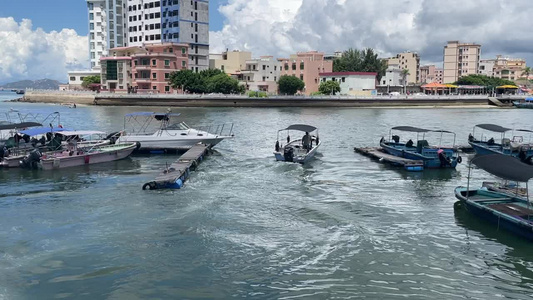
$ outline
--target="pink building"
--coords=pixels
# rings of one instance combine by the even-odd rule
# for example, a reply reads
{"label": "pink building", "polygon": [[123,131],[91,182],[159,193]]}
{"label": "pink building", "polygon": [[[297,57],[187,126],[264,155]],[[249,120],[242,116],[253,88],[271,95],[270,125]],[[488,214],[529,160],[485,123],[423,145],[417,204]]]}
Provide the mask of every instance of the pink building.
{"label": "pink building", "polygon": [[303,92],[307,95],[317,92],[320,82],[320,73],[325,73],[332,72],[333,68],[333,61],[324,59],[324,54],[316,51],[312,51],[308,52],[301,52],[294,55],[287,59],[277,59],[281,64],[281,69],[280,76],[289,75],[298,77],[305,82],[305,88]]}
{"label": "pink building", "polygon": [[437,69],[435,65],[426,65],[428,66],[424,66],[420,67],[420,82],[423,84],[435,82],[442,84],[443,78],[443,69],[438,68]]}
{"label": "pink building", "polygon": [[101,78],[102,90],[108,91],[125,92],[134,91],[138,92],[165,93],[171,93],[176,91],[170,85],[168,81],[171,72],[182,70],[188,69],[188,44],[164,43],[161,44],[151,44],[143,46],[114,48],[109,50],[110,56],[101,58]]}

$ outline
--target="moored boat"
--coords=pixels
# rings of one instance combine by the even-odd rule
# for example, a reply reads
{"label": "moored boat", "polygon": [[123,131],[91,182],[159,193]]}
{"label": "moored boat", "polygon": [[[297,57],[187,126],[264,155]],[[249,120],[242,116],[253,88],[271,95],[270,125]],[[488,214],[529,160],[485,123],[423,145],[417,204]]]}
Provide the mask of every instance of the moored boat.
{"label": "moored boat", "polygon": [[[462,207],[474,215],[493,223],[498,229],[501,228],[506,230],[533,241],[533,207],[530,202],[526,193],[526,197],[518,195],[511,195],[506,192],[491,191],[486,187],[475,189],[470,189],[471,167],[470,165],[467,187],[460,186],[455,189],[455,197],[461,201],[456,204],[457,209]],[[496,154],[480,156],[474,158],[470,163],[492,174],[505,180],[517,182],[526,182],[526,191],[528,190],[528,182],[533,176],[533,167],[523,163],[508,155]]]}
{"label": "moored boat", "polygon": [[533,109],[533,97],[529,97],[524,100],[524,102],[516,101],[513,102],[513,105],[518,108],[520,108]]}
{"label": "moored boat", "polygon": [[[423,161],[425,168],[455,168],[457,164],[462,162],[462,158],[458,155],[458,150],[455,146],[456,135],[452,132],[443,130],[431,130],[409,126],[398,126],[391,129],[389,133],[389,138],[388,142],[384,137],[380,141],[380,145],[386,153],[399,157],[417,161]],[[426,139],[426,134],[430,133],[440,133],[440,140],[439,144],[442,144],[443,134],[453,135],[453,146],[431,146]],[[400,141],[400,136],[391,134],[394,131],[416,133],[416,144],[411,140],[404,142]]]}
{"label": "moored boat", "polygon": [[[472,146],[477,155],[500,154],[507,155],[515,157],[526,163],[531,163],[533,156],[533,144],[529,143],[525,143],[523,135],[514,135],[512,139],[506,138],[506,133],[512,131],[512,129],[493,124],[478,124],[473,128],[473,133],[469,135],[469,139],[468,143]],[[476,128],[477,128],[490,132],[500,134],[499,140],[497,140],[493,137],[488,138],[487,134],[481,134],[479,138],[476,137]],[[525,134],[529,133],[531,135],[533,131],[525,129],[514,130],[520,134]]]}
{"label": "moored boat", "polygon": [[[278,131],[274,154],[277,161],[283,161],[304,164],[314,157],[321,143],[318,133],[318,129],[313,126],[301,124],[295,124]],[[302,138],[291,140],[290,131],[305,132],[305,134]],[[280,142],[280,132],[284,131],[287,131],[287,144],[283,146]],[[316,135],[312,134],[316,131]]]}
{"label": "moored boat", "polygon": [[[214,146],[226,139],[233,138],[233,124],[212,125],[199,129],[192,128],[183,122],[173,124],[172,119],[178,117],[180,113],[169,113],[138,112],[127,114],[124,119],[124,131],[120,132],[117,143],[130,142],[140,143],[140,151],[181,151],[189,149],[199,143]],[[150,125],[155,121],[159,124],[154,128]],[[131,128],[127,128],[129,124]]]}

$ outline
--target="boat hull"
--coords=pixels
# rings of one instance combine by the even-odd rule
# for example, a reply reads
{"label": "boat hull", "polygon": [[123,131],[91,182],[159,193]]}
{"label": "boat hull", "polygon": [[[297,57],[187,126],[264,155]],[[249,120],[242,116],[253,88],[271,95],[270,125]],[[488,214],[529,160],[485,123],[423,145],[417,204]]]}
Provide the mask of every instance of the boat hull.
{"label": "boat hull", "polygon": [[302,155],[298,155],[294,156],[292,161],[287,161],[285,158],[284,153],[280,152],[274,152],[275,157],[277,161],[284,161],[297,163],[304,164],[308,162],[312,159],[313,159],[316,154],[318,149],[321,144],[321,142],[320,142],[315,146],[308,152]]}
{"label": "boat hull", "polygon": [[[469,213],[496,225],[498,229],[501,228],[527,239],[533,241],[533,223],[517,216],[513,216],[496,210],[486,205],[483,205],[481,201],[469,200],[464,193],[467,193],[466,188],[462,187],[457,187],[455,191],[456,198],[459,199],[464,207]],[[483,191],[484,195],[501,196],[500,199],[509,198],[509,204],[526,202],[526,200],[521,200],[518,198],[514,198],[502,193]],[[479,190],[471,190],[467,192],[472,197],[470,194],[477,193]]]}
{"label": "boat hull", "polygon": [[[518,158],[520,154],[520,151],[511,151],[511,149],[502,147],[500,144],[489,145],[485,142],[469,142],[472,147],[477,155],[488,155],[492,154],[509,155]],[[524,158],[529,158],[527,157],[533,156],[533,148],[530,147],[529,149],[525,151],[525,154]],[[523,145],[520,147],[524,147]]]}
{"label": "boat hull", "polygon": [[527,103],[513,102],[513,105],[518,108],[531,109],[533,109],[533,103]]}
{"label": "boat hull", "polygon": [[63,169],[64,168],[110,162],[126,158],[136,149],[137,145],[135,143],[127,146],[119,148],[111,146],[108,150],[91,152],[79,155],[67,156],[61,156],[46,158],[42,158],[40,164],[43,170]]}
{"label": "boat hull", "polygon": [[162,137],[158,139],[151,136],[121,136],[117,141],[117,143],[132,142],[140,143],[140,146],[138,150],[142,151],[161,150],[177,150],[181,151],[191,149],[195,144],[202,143],[208,145],[214,146],[216,145],[225,139],[232,137],[227,136],[207,136],[203,138],[186,138],[178,139],[164,138]]}
{"label": "boat hull", "polygon": [[415,148],[406,148],[404,144],[391,145],[388,143],[382,142],[380,144],[383,150],[387,153],[395,156],[413,160],[423,161],[424,165],[424,168],[456,168],[458,161],[458,156],[455,149],[445,148],[442,149],[447,157],[450,159],[450,164],[443,165],[438,157],[438,149],[423,149],[426,155],[422,155],[416,152]]}

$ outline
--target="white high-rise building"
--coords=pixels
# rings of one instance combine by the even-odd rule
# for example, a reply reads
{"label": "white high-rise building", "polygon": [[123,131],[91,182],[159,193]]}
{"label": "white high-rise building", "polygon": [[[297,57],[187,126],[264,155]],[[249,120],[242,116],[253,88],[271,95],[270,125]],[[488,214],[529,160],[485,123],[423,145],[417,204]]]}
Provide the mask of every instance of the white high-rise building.
{"label": "white high-rise building", "polygon": [[142,46],[146,44],[168,42],[189,44],[189,69],[196,71],[200,71],[209,68],[209,2],[202,0],[157,0],[153,1],[147,0],[128,0],[124,9],[126,16],[127,39],[124,43],[129,46]]}
{"label": "white high-rise building", "polygon": [[125,23],[124,18],[125,15],[123,11],[125,0],[87,0],[89,27],[89,42],[91,69],[100,69],[100,57],[108,55],[108,50],[112,48],[125,46],[124,41],[126,37],[124,30]]}

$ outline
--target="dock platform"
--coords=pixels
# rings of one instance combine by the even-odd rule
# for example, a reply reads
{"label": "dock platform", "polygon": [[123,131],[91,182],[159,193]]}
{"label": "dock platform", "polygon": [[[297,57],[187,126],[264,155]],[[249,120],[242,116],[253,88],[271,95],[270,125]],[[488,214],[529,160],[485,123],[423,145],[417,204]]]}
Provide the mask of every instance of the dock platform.
{"label": "dock platform", "polygon": [[379,160],[380,162],[384,162],[396,166],[400,166],[409,171],[423,171],[424,167],[423,161],[419,160],[413,160],[395,156],[384,152],[382,148],[378,147],[364,147],[360,148],[358,147],[353,148],[356,152],[368,157],[370,157]]}
{"label": "dock platform", "polygon": [[180,158],[168,167],[158,176],[152,181],[148,182],[143,185],[143,190],[170,189],[181,189],[183,186],[185,181],[189,178],[190,174],[209,153],[211,146],[203,144],[197,144],[180,156]]}

